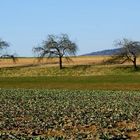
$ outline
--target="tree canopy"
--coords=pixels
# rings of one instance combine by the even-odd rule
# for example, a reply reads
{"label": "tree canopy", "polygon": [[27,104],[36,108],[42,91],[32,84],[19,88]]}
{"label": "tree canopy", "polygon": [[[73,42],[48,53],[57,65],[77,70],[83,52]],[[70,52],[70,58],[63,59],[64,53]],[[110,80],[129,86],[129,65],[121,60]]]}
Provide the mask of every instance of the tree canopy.
{"label": "tree canopy", "polygon": [[9,43],[1,39],[0,40],[0,58],[10,58],[14,61],[12,62],[16,62],[17,60],[17,58],[13,55],[6,53],[7,54],[3,53],[3,50],[10,46]]}
{"label": "tree canopy", "polygon": [[42,58],[46,56],[49,58],[52,57],[58,57],[59,59],[59,65],[61,70],[62,68],[62,59],[63,57],[67,59],[68,60],[69,60],[69,56],[74,55],[75,55],[77,51],[77,47],[76,43],[72,42],[69,38],[67,34],[61,34],[60,36],[52,35],[48,35],[48,36],[47,40],[43,41],[41,45],[42,46],[37,47],[36,46],[33,50],[38,53],[40,59],[41,58]]}
{"label": "tree canopy", "polygon": [[135,69],[137,68],[137,66],[136,61],[137,63],[137,58],[140,54],[140,42],[138,41],[134,41],[127,39],[122,39],[124,40],[120,40],[115,43],[115,46],[119,47],[119,52],[118,52],[114,55],[112,57],[109,61],[112,62],[116,62],[125,63],[127,61],[132,62]]}

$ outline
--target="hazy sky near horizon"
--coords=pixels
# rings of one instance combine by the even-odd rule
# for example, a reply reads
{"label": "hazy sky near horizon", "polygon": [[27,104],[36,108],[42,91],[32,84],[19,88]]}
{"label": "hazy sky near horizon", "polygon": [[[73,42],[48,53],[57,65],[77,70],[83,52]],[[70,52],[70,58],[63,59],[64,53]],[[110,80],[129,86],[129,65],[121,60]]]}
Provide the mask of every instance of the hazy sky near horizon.
{"label": "hazy sky near horizon", "polygon": [[95,51],[114,48],[113,44],[114,40],[118,39],[127,38],[134,40],[140,40],[140,0],[1,0],[0,17],[1,17],[0,26],[0,38],[9,42],[10,42],[11,48],[10,46],[11,53],[16,52],[20,56],[33,56],[32,48],[36,46],[42,42],[42,40],[45,40],[48,34],[54,34],[58,35],[62,33],[67,33],[70,37],[70,39],[76,42],[79,48],[78,54],[82,54]]}

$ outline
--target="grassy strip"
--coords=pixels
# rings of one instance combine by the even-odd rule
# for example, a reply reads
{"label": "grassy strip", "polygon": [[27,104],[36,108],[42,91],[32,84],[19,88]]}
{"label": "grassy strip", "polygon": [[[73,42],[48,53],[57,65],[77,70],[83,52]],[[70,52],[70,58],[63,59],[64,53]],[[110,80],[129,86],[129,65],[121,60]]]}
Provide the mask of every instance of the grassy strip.
{"label": "grassy strip", "polygon": [[63,76],[49,77],[51,76],[45,77],[13,77],[9,78],[3,77],[0,78],[0,88],[42,88],[53,89],[51,88],[60,89],[109,89],[116,90],[114,89],[121,90],[125,89],[128,90],[140,90],[140,77],[138,76],[132,75],[126,76],[128,75],[120,75],[122,76],[114,75],[104,75],[100,76],[81,76],[77,77],[67,76]]}
{"label": "grassy strip", "polygon": [[140,75],[140,68],[139,68],[136,70],[134,70],[132,66],[124,66],[106,65],[78,65],[65,67],[64,69],[60,70],[59,67],[51,66],[51,67],[47,65],[41,66],[33,66],[29,64],[30,65],[22,66],[13,67],[5,68],[0,68],[0,76],[3,77],[32,77],[37,76],[35,77],[42,76],[89,76],[106,75],[127,75]]}

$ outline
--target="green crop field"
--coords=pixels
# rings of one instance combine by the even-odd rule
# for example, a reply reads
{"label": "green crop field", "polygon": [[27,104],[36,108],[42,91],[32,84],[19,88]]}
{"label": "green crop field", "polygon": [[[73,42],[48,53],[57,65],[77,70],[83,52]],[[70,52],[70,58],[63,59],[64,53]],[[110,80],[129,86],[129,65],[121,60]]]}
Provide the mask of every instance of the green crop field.
{"label": "green crop field", "polygon": [[140,138],[140,102],[140,92],[120,91],[104,91],[96,90],[98,91],[90,90],[83,91],[81,90],[48,90],[14,89],[10,90],[2,89],[0,91],[0,139],[28,139],[34,139],[38,140],[43,139],[53,140],[74,139],[80,140],[85,139],[89,140],[100,139],[106,140],[111,139],[132,139],[136,140]]}

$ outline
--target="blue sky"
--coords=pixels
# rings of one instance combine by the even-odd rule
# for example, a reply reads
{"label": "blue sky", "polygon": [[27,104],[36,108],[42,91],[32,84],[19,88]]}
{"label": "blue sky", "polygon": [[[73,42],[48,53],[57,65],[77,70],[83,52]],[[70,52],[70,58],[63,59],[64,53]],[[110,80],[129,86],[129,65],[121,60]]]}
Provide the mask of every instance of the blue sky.
{"label": "blue sky", "polygon": [[0,26],[0,38],[9,42],[11,46],[10,49],[11,53],[16,52],[20,56],[33,56],[32,48],[36,46],[42,42],[42,40],[45,40],[48,34],[54,34],[58,35],[62,33],[66,33],[70,36],[71,40],[75,41],[79,48],[78,54],[82,54],[95,51],[106,49],[114,48],[113,44],[114,40],[125,38],[136,40],[140,40],[140,0],[1,0],[0,17],[1,17]]}

